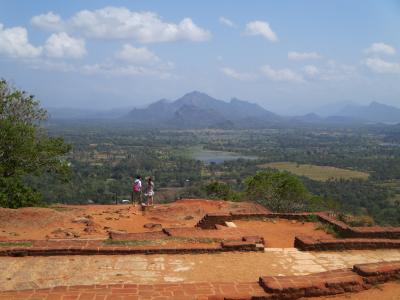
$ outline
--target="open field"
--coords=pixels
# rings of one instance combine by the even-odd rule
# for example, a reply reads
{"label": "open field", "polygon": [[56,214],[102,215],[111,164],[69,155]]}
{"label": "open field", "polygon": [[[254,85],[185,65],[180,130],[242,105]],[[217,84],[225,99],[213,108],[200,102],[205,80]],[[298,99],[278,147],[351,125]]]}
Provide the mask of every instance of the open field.
{"label": "open field", "polygon": [[326,181],[331,178],[338,179],[342,178],[347,179],[357,178],[362,179],[368,179],[369,173],[357,171],[339,168],[327,166],[320,166],[308,164],[298,164],[294,162],[274,162],[261,165],[258,167],[265,168],[272,168],[276,169],[290,172],[296,175],[309,177],[310,179],[320,181]]}

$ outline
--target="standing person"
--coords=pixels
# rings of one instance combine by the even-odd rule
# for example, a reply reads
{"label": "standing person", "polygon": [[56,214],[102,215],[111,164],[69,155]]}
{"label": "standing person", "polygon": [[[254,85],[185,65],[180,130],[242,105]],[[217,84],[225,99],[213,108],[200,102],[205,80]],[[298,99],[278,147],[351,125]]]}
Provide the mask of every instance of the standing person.
{"label": "standing person", "polygon": [[134,206],[136,201],[139,205],[142,201],[142,180],[141,182],[142,177],[139,175],[137,175],[133,183],[132,188],[132,203]]}
{"label": "standing person", "polygon": [[152,179],[152,177],[149,177],[147,182],[146,193],[145,195],[147,196],[147,205],[149,206],[153,206],[154,202],[154,183]]}

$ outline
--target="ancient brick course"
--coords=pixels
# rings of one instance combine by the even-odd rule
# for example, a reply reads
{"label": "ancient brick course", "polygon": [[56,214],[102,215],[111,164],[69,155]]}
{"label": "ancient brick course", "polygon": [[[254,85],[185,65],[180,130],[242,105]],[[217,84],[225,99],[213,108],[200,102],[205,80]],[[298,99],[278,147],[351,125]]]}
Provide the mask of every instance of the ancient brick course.
{"label": "ancient brick course", "polygon": [[199,283],[154,284],[121,284],[103,285],[85,286],[57,287],[50,289],[44,289],[17,291],[0,292],[0,299],[82,299],[140,299],[161,300],[168,299],[205,300],[212,299],[216,300],[235,299],[246,299],[250,300],[252,296],[262,296],[264,293],[262,289],[256,282],[248,283],[212,283],[203,282]]}
{"label": "ancient brick course", "polygon": [[[135,246],[120,244],[109,244],[111,245],[104,244],[104,240],[83,240],[79,241],[75,240],[43,241],[28,241],[32,245],[22,246],[14,246],[0,247],[0,256],[45,256],[68,255],[117,255],[140,254],[172,254],[195,253],[207,253],[231,251],[259,251],[264,249],[261,237],[254,237],[250,240],[244,239],[242,235],[238,236],[234,239],[227,239],[223,242],[215,241],[205,243],[189,242],[182,241],[173,245],[161,244],[139,245]],[[122,234],[117,236],[117,241],[128,239]],[[135,235],[133,242],[139,237]],[[132,237],[130,233],[127,237]],[[167,238],[168,236],[162,233]],[[199,237],[205,237],[200,235]],[[148,240],[152,240],[147,237]]]}
{"label": "ancient brick course", "polygon": [[153,240],[166,238],[168,236],[162,231],[147,232],[137,233],[132,233],[118,232],[113,231],[109,232],[109,238],[113,240]]}
{"label": "ancient brick course", "polygon": [[229,213],[208,213],[200,220],[196,226],[197,227],[199,227],[203,229],[215,229],[217,224],[221,225],[225,224],[226,221],[232,221],[232,215]]}
{"label": "ancient brick course", "polygon": [[279,218],[293,220],[308,220],[312,217],[316,217],[318,221],[328,224],[334,228],[340,235],[346,238],[390,239],[400,239],[400,227],[381,227],[377,226],[371,227],[352,227],[334,218],[323,212],[315,213],[310,213],[306,212],[300,213],[278,213],[265,212],[261,213],[217,213],[207,214],[200,220],[196,226],[197,227],[205,229],[214,229],[228,221],[257,218]]}
{"label": "ancient brick course", "polygon": [[378,238],[391,239],[400,239],[400,227],[383,227],[375,226],[373,227],[351,227],[351,232],[352,237]]}
{"label": "ancient brick course", "polygon": [[359,291],[365,289],[362,277],[353,272],[349,269],[345,269],[341,270],[338,270],[302,276],[270,276],[260,277],[260,285],[264,288],[267,293],[272,293],[277,294],[282,298],[295,298],[328,295],[332,295],[341,293]]}
{"label": "ancient brick course", "polygon": [[358,250],[381,249],[391,249],[400,248],[400,240],[388,239],[370,239],[362,238],[354,239],[356,238],[336,239],[316,239],[312,237],[308,236],[295,236],[294,246],[300,250],[305,251],[311,251],[348,250]]}
{"label": "ancient brick course", "polygon": [[382,283],[386,282],[390,280],[400,280],[400,262],[385,262],[383,263],[378,263],[362,264],[354,265],[353,271],[360,275],[364,277],[364,281],[369,284],[373,284]]}

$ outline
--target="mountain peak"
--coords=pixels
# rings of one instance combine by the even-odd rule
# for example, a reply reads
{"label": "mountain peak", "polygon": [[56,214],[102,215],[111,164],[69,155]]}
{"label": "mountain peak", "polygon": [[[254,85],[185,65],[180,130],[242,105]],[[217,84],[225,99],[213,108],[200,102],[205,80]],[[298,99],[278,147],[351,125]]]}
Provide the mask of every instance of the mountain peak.
{"label": "mountain peak", "polygon": [[340,111],[338,115],[342,116],[351,117],[370,122],[375,123],[400,123],[400,109],[396,107],[374,101],[367,105],[347,106]]}
{"label": "mountain peak", "polygon": [[369,106],[372,107],[392,107],[392,106],[381,103],[376,101],[371,101],[373,102],[370,102]]}
{"label": "mountain peak", "polygon": [[196,97],[205,96],[210,97],[210,96],[202,92],[196,90],[192,90],[194,91],[189,92],[185,94],[184,94],[182,98],[187,97]]}
{"label": "mountain peak", "polygon": [[232,99],[231,97],[230,103],[236,103],[234,102],[239,103],[249,103],[247,101],[241,100],[235,97],[233,97]]}
{"label": "mountain peak", "polygon": [[137,110],[131,112],[130,117],[141,123],[152,122],[155,124],[163,124],[181,126],[192,127],[207,127],[227,121],[240,123],[243,126],[249,126],[249,119],[255,124],[260,124],[278,120],[278,116],[264,109],[257,104],[233,98],[230,102],[228,102],[214,98],[204,93],[195,90],[184,95],[176,100],[171,102],[165,101],[159,101],[149,105],[147,109]]}

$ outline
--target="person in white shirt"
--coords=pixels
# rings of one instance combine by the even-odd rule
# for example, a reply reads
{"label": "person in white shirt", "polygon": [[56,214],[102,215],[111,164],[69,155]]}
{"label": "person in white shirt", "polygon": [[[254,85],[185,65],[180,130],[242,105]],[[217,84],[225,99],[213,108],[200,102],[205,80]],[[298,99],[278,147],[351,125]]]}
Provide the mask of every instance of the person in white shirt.
{"label": "person in white shirt", "polygon": [[149,177],[147,182],[147,186],[145,196],[147,196],[147,205],[149,206],[153,206],[154,204],[154,182],[152,178],[153,177]]}

